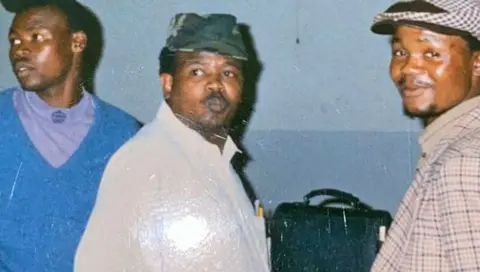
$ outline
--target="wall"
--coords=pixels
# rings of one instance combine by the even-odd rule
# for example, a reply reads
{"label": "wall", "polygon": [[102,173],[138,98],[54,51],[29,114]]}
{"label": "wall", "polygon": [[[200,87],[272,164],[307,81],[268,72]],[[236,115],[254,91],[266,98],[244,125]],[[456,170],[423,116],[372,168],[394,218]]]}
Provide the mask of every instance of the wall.
{"label": "wall", "polygon": [[[374,15],[387,7],[393,0],[343,0],[329,1],[307,0],[246,0],[242,1],[146,0],[116,1],[98,0],[82,0],[96,12],[103,24],[105,35],[105,51],[96,79],[97,94],[102,98],[126,110],[145,122],[152,119],[162,99],[157,73],[157,56],[164,41],[169,20],[176,12],[197,12],[202,13],[223,12],[235,14],[240,21],[249,25],[263,69],[259,83],[255,111],[249,124],[244,143],[252,159],[245,171],[256,191],[268,208],[274,208],[279,202],[300,200],[310,189],[327,187],[343,189],[353,193],[375,207],[389,210],[394,213],[412,178],[418,152],[417,139],[419,124],[403,116],[400,100],[388,77],[389,47],[387,37],[373,35],[369,30]],[[0,9],[0,90],[16,84],[9,65],[7,35],[12,16]]]}

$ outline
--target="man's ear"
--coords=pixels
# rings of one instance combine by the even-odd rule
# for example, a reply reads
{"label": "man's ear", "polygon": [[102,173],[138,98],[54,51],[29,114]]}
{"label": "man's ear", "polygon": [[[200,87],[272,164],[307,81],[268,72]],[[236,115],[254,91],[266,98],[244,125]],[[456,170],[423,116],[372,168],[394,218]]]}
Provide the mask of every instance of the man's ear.
{"label": "man's ear", "polygon": [[87,36],[83,31],[79,31],[72,34],[72,51],[75,53],[83,52],[85,49],[87,45]]}
{"label": "man's ear", "polygon": [[473,54],[473,75],[478,76],[480,76],[480,51],[475,51]]}
{"label": "man's ear", "polygon": [[173,82],[173,76],[167,73],[161,73],[160,75],[160,79],[163,90],[164,97],[166,100],[169,99],[169,98],[171,94]]}

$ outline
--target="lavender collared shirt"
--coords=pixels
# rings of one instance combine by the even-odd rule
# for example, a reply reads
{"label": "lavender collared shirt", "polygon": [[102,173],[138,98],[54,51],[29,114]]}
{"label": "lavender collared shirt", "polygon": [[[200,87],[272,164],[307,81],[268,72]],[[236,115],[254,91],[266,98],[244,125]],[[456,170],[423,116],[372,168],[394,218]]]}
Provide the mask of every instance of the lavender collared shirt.
{"label": "lavender collared shirt", "polygon": [[55,108],[50,106],[39,97],[36,93],[22,90],[16,90],[13,95],[13,99],[14,105],[23,126],[32,143],[38,151],[53,167],[58,168],[65,164],[78,148],[87,134],[93,122],[94,114],[94,103],[90,94],[86,91],[79,103],[70,108]]}

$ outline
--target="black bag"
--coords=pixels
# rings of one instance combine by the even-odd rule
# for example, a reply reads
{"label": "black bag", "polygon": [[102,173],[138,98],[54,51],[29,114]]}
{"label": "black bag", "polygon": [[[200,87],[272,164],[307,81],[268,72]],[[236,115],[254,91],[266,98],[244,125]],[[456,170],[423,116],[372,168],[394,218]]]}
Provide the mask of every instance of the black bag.
{"label": "black bag", "polygon": [[[375,210],[363,203],[356,197],[348,193],[333,189],[322,189],[313,191],[304,196],[304,202],[288,203],[283,203],[278,206],[269,222],[269,235],[271,239],[271,263],[273,272],[324,272],[331,271],[366,272],[370,270],[380,245],[380,240],[390,225],[393,217],[386,211]],[[332,196],[317,205],[310,205],[310,199],[316,196]],[[340,204],[348,207],[331,207],[332,204]]]}

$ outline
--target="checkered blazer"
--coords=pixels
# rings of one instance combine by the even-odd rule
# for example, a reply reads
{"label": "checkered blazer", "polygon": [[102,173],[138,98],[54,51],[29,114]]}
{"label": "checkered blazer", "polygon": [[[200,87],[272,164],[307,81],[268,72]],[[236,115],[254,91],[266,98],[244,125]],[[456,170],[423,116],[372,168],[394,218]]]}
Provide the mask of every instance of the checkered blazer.
{"label": "checkered blazer", "polygon": [[414,181],[404,197],[383,245],[375,261],[371,271],[386,272],[394,271],[411,272],[420,271],[424,272],[433,271],[437,272],[446,271],[480,271],[480,107],[477,107],[457,118],[456,124],[425,159],[425,161],[416,172]]}

